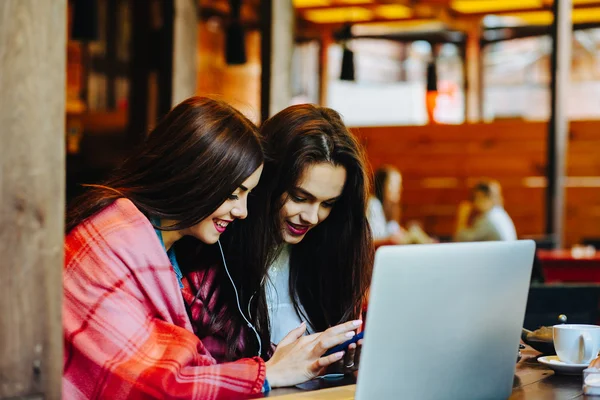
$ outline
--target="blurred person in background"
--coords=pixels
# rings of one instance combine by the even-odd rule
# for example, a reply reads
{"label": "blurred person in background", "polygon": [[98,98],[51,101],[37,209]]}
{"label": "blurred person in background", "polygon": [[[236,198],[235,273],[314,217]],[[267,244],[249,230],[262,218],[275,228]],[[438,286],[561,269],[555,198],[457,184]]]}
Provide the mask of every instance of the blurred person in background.
{"label": "blurred person in background", "polygon": [[375,246],[405,244],[416,244],[433,243],[436,241],[428,236],[416,222],[411,222],[408,229],[402,228],[399,223],[400,219],[402,182],[402,175],[395,167],[389,166],[382,166],[376,170],[374,177],[374,195],[371,196],[368,203],[367,216],[372,232]]}
{"label": "blurred person in background", "polygon": [[498,241],[517,240],[517,235],[513,221],[503,207],[503,200],[501,186],[496,180],[483,180],[476,184],[471,191],[471,201],[462,202],[459,206],[454,240],[458,242],[491,241]]}

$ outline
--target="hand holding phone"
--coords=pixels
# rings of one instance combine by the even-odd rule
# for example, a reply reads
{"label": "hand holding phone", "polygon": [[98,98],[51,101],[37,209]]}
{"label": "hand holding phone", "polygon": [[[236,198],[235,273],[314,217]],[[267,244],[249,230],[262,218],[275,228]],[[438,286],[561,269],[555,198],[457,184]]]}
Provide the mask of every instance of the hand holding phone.
{"label": "hand holding phone", "polygon": [[364,331],[359,333],[347,341],[328,350],[323,356],[327,356],[334,353],[341,351],[346,351],[349,345],[353,343],[356,343],[364,337]]}

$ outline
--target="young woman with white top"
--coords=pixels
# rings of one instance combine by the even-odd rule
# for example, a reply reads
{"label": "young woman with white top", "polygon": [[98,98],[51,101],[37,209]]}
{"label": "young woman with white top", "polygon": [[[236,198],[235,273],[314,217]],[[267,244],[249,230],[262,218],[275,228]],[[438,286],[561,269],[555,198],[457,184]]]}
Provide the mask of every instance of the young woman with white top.
{"label": "young woman with white top", "polygon": [[435,243],[435,240],[428,236],[416,222],[410,222],[408,229],[401,227],[399,223],[400,219],[402,183],[402,176],[399,170],[393,166],[385,165],[380,167],[375,171],[374,178],[374,194],[369,198],[367,215],[373,235],[375,247],[386,245]]}
{"label": "young woman with white top", "polygon": [[[360,317],[364,298],[369,285],[374,256],[372,237],[366,215],[369,186],[363,150],[356,139],[345,126],[339,114],[332,109],[306,104],[289,107],[265,122],[261,129],[265,158],[263,175],[259,184],[249,197],[249,215],[246,221],[232,227],[223,240],[230,262],[262,265],[265,271],[264,290],[252,296],[249,307],[258,326],[268,333],[273,344],[278,344],[289,331],[305,322],[308,333],[323,331],[334,325]],[[345,360],[346,367],[352,367],[354,345]]]}

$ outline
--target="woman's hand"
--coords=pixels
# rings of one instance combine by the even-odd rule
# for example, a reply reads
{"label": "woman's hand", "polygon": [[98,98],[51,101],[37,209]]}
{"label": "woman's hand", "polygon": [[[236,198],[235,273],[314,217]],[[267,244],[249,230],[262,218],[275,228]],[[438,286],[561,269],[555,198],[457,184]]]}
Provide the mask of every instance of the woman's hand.
{"label": "woman's hand", "polygon": [[265,363],[267,368],[266,375],[271,387],[291,386],[305,382],[319,375],[322,370],[332,364],[341,360],[345,356],[343,351],[323,357],[324,353],[329,349],[343,343],[355,335],[354,331],[362,325],[362,321],[356,320],[332,327],[321,333],[304,336],[306,328],[304,323],[299,327],[293,330],[279,343],[275,352],[270,360]]}
{"label": "woman's hand", "polygon": [[467,223],[472,212],[473,208],[472,203],[467,201],[464,201],[459,204],[458,211],[458,220],[462,222]]}
{"label": "woman's hand", "polygon": [[595,359],[590,363],[589,368],[600,368],[600,357],[599,357]]}
{"label": "woman's hand", "polygon": [[337,362],[333,364],[327,369],[327,373],[341,373],[346,374],[354,372],[358,370],[363,339],[360,339],[357,344],[353,343],[348,346],[348,350],[345,354],[343,358]]}
{"label": "woman's hand", "polygon": [[389,242],[393,245],[407,244],[409,240],[408,236],[404,233],[406,232],[399,231],[389,236]]}
{"label": "woman's hand", "polygon": [[455,230],[457,233],[469,226],[473,208],[472,202],[464,201],[459,204],[457,215],[457,221]]}

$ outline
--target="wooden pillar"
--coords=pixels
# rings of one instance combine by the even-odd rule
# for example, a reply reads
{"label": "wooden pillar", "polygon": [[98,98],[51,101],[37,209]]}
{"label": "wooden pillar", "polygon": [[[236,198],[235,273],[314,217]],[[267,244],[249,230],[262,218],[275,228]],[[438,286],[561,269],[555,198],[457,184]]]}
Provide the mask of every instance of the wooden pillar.
{"label": "wooden pillar", "polygon": [[480,41],[481,35],[481,24],[480,20],[474,20],[468,31],[467,30],[466,56],[465,60],[466,64],[466,74],[465,78],[466,86],[466,103],[467,121],[471,123],[481,122],[483,112],[482,85],[483,67]]}
{"label": "wooden pillar", "polygon": [[294,11],[292,0],[262,0],[261,5],[261,23],[262,27],[261,36],[261,119],[264,120],[290,105],[292,97],[291,78],[291,66],[294,42]]}
{"label": "wooden pillar", "polygon": [[322,106],[327,106],[327,91],[329,82],[328,75],[329,63],[329,59],[328,55],[329,47],[332,42],[331,31],[324,31],[321,36],[319,51],[319,104]]}
{"label": "wooden pillar", "polygon": [[174,106],[183,100],[194,95],[196,91],[197,83],[197,74],[198,64],[197,60],[198,48],[198,39],[197,0],[175,0],[173,60],[172,106]]}
{"label": "wooden pillar", "polygon": [[408,48],[409,44],[402,42],[398,42],[399,48],[399,64],[400,62],[399,69],[400,69],[399,74],[399,81],[401,82],[405,82],[409,79],[407,79],[407,74],[406,61],[408,57],[408,52],[409,54]]}
{"label": "wooden pillar", "polygon": [[556,248],[562,247],[564,233],[565,183],[566,159],[568,140],[568,120],[565,107],[567,98],[570,79],[570,73],[572,38],[572,0],[560,0],[553,3],[554,20],[551,31],[553,42],[551,62],[551,117],[548,125],[547,156],[548,160],[547,167],[546,222],[546,232],[554,236]]}
{"label": "wooden pillar", "polygon": [[461,58],[462,64],[463,82],[462,87],[464,95],[463,100],[464,107],[463,111],[464,123],[468,122],[469,118],[468,107],[468,71],[467,64],[466,47],[467,49],[466,43],[459,45],[459,53]]}
{"label": "wooden pillar", "polygon": [[67,0],[1,0],[0,5],[0,122],[2,141],[0,151],[0,399],[17,398],[60,399],[63,358],[61,309],[65,195],[65,129]]}

